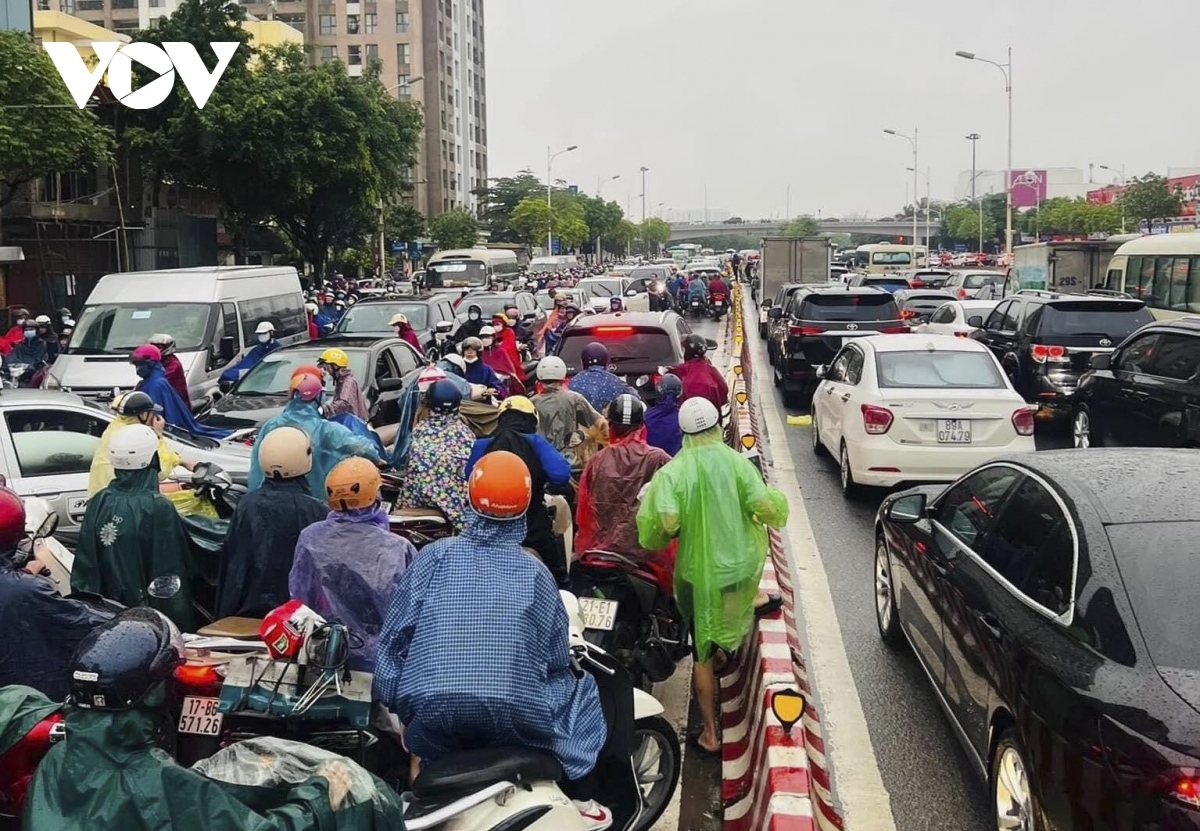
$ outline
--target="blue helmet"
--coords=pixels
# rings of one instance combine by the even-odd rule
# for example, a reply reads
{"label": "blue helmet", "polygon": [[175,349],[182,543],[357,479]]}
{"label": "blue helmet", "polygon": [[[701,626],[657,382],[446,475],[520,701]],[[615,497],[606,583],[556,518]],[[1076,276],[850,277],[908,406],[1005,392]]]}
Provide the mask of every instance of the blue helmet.
{"label": "blue helmet", "polygon": [[434,382],[427,392],[427,405],[431,411],[446,413],[451,413],[458,410],[462,399],[462,394],[457,385],[447,379]]}
{"label": "blue helmet", "polygon": [[678,398],[683,394],[683,387],[681,379],[677,376],[673,374],[667,373],[662,376],[659,381],[656,388],[657,392],[660,397],[672,396]]}
{"label": "blue helmet", "polygon": [[610,356],[608,350],[603,344],[596,342],[590,342],[583,349],[581,353],[581,359],[582,363],[585,368],[595,366],[607,367],[610,362]]}

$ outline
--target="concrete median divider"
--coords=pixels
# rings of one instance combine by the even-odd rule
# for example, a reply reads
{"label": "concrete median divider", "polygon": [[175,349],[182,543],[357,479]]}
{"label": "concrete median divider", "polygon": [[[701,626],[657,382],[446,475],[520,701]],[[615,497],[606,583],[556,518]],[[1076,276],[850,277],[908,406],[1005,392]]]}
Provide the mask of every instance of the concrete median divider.
{"label": "concrete median divider", "polygon": [[[819,714],[812,702],[803,652],[798,637],[790,570],[782,536],[770,529],[770,549],[760,587],[765,591],[782,595],[783,609],[760,619],[739,654],[737,669],[721,680],[720,699],[724,744],[722,754],[722,798],[725,831],[843,831],[843,821],[834,804]],[[771,484],[771,469],[763,455],[762,437],[755,399],[754,373],[744,327],[742,285],[735,284],[727,334],[730,351],[730,443],[753,460]],[[779,691],[799,691],[805,699],[804,713],[788,730],[774,713],[771,700]]]}

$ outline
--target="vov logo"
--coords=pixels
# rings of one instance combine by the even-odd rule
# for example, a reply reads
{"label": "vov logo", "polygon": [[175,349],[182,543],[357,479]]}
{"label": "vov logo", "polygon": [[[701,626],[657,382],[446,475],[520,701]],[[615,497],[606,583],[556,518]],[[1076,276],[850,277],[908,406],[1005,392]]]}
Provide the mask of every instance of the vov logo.
{"label": "vov logo", "polygon": [[[184,42],[164,43],[160,46],[146,42],[123,44],[116,42],[94,42],[90,44],[99,60],[90,72],[73,43],[49,42],[43,44],[78,107],[83,109],[107,69],[110,90],[125,106],[139,110],[150,109],[162,103],[174,87],[176,70],[199,110],[204,107],[239,46],[240,42],[215,42],[209,44],[219,61],[210,74],[193,44]],[[159,77],[136,90],[132,90],[133,60],[158,73]]]}

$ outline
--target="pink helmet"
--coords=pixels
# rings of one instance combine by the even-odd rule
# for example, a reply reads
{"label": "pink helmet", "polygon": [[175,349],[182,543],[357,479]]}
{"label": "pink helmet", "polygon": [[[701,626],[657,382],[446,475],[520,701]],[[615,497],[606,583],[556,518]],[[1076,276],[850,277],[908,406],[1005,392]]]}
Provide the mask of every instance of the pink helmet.
{"label": "pink helmet", "polygon": [[290,393],[304,401],[313,401],[320,397],[323,391],[323,384],[320,378],[309,373],[294,373],[289,384]]}
{"label": "pink helmet", "polygon": [[130,362],[135,364],[150,361],[160,362],[163,358],[159,348],[150,344],[146,344],[136,348],[132,353],[130,357]]}
{"label": "pink helmet", "polygon": [[439,380],[445,380],[447,377],[444,371],[439,368],[435,365],[431,365],[422,370],[417,379],[419,391],[423,393],[427,392],[430,387]]}

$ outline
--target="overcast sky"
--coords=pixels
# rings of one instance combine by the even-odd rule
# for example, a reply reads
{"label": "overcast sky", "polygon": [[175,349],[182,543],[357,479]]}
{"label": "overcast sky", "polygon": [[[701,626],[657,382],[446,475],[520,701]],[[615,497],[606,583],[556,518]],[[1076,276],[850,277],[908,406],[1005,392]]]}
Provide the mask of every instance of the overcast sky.
{"label": "overcast sky", "polygon": [[1114,0],[1017,0],[985,3],[960,0],[845,0],[824,3],[795,0],[489,0],[486,11],[489,173],[499,177],[527,167],[546,176],[546,146],[580,148],[555,160],[553,174],[594,193],[598,176],[621,175],[602,192],[641,217],[639,167],[647,165],[648,210],[703,208],[706,184],[709,205],[749,218],[784,213],[789,182],[792,214],[892,213],[900,207],[911,184],[909,143],[883,133],[888,126],[904,133],[919,127],[921,167],[932,166],[933,198],[952,198],[957,174],[970,168],[969,132],[980,132],[979,168],[1004,168],[1006,114],[1003,79],[997,68],[953,56],[960,48],[1002,62],[1010,45],[1015,66],[1014,168],[1025,168],[1126,166],[1128,175],[1200,165],[1200,109],[1195,104],[1195,33],[1200,30],[1200,2],[1153,0],[1132,5]]}

